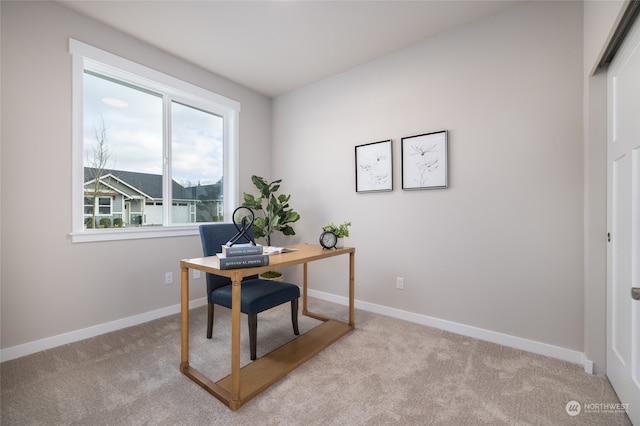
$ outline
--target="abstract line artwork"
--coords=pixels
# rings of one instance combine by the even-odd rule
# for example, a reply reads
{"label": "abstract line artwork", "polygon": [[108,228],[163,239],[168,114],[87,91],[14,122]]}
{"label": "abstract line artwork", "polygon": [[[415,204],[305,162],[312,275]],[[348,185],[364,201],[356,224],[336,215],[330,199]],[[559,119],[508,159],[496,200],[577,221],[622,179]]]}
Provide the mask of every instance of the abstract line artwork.
{"label": "abstract line artwork", "polygon": [[448,188],[448,145],[447,130],[413,136],[401,138],[402,166],[402,189],[423,189]]}
{"label": "abstract line artwork", "polygon": [[392,167],[392,140],[377,142],[355,146],[356,187],[356,192],[392,191],[393,187],[392,182],[393,178]]}

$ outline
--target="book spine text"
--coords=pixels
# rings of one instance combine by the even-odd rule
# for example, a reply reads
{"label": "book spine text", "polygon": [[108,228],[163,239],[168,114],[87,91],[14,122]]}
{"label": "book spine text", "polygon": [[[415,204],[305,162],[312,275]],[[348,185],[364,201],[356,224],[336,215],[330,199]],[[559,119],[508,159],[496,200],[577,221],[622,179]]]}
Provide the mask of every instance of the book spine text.
{"label": "book spine text", "polygon": [[220,269],[231,269],[252,267],[265,266],[269,265],[269,255],[249,255],[247,256],[240,256],[224,257],[220,258]]}

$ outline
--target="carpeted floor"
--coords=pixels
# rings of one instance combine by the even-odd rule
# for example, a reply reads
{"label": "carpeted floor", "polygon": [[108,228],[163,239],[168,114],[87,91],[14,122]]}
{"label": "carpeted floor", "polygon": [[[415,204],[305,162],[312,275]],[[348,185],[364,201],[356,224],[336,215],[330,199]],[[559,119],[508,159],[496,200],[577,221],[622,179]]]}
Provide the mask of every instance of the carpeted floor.
{"label": "carpeted floor", "polygon": [[[606,377],[585,374],[580,366],[360,310],[356,312],[356,329],[234,412],[179,372],[180,352],[180,315],[174,315],[144,324],[2,363],[0,367],[1,383],[1,425],[383,425],[631,425],[625,413],[583,409],[577,416],[568,416],[566,406],[574,400],[586,407],[619,402]],[[204,339],[206,306],[192,311],[190,364],[216,381],[229,373],[229,352],[230,311],[217,306],[213,340]],[[258,315],[258,357],[294,337],[290,322],[289,304]],[[346,315],[346,308],[317,300],[310,300],[310,309],[343,319]],[[242,334],[242,365],[249,363],[246,319],[243,315]],[[300,316],[301,333],[318,325],[317,321]]]}

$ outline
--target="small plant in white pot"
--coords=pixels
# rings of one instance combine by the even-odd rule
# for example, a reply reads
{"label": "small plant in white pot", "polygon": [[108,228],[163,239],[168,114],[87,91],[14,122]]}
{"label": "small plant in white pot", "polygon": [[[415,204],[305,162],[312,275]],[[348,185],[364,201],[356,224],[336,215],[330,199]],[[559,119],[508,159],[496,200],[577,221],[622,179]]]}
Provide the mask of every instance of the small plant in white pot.
{"label": "small plant in white pot", "polygon": [[321,229],[326,232],[331,232],[335,234],[338,239],[336,244],[336,248],[342,248],[344,245],[344,238],[349,237],[349,227],[351,226],[351,222],[344,222],[338,226],[332,222],[330,222]]}

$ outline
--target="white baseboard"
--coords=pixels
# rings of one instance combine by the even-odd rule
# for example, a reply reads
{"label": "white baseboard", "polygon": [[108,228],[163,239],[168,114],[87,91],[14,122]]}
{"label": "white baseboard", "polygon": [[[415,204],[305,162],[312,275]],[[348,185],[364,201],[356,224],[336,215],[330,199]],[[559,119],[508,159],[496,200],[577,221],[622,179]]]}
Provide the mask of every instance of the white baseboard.
{"label": "white baseboard", "polygon": [[[552,345],[445,320],[366,302],[355,300],[355,307],[362,310],[412,322],[518,349],[582,365],[586,373],[593,374],[593,362],[589,360],[580,352]],[[44,350],[93,337],[103,334],[139,324],[180,312],[180,303],[168,307],[129,317],[36,341],[0,350],[0,361],[4,362]],[[309,289],[308,296],[347,306],[349,298],[332,294]],[[205,305],[206,297],[190,301],[190,309]]]}
{"label": "white baseboard", "polygon": [[[593,362],[586,359],[583,353],[576,351],[552,345],[467,325],[453,322],[371,303],[355,300],[355,307],[359,309],[440,329],[462,335],[467,336],[534,353],[581,365],[587,373],[593,374]],[[347,306],[349,298],[309,289],[308,296]]]}
{"label": "white baseboard", "polygon": [[586,355],[583,360],[583,367],[585,372],[592,375],[594,374],[594,366],[593,361],[586,358]]}
{"label": "white baseboard", "polygon": [[[180,312],[180,304],[176,304],[171,306],[140,314],[94,326],[31,342],[7,348],[0,351],[0,362],[7,361],[66,344],[71,343],[121,329],[140,324],[153,320]],[[206,297],[193,300],[189,304],[191,309],[207,304]]]}

